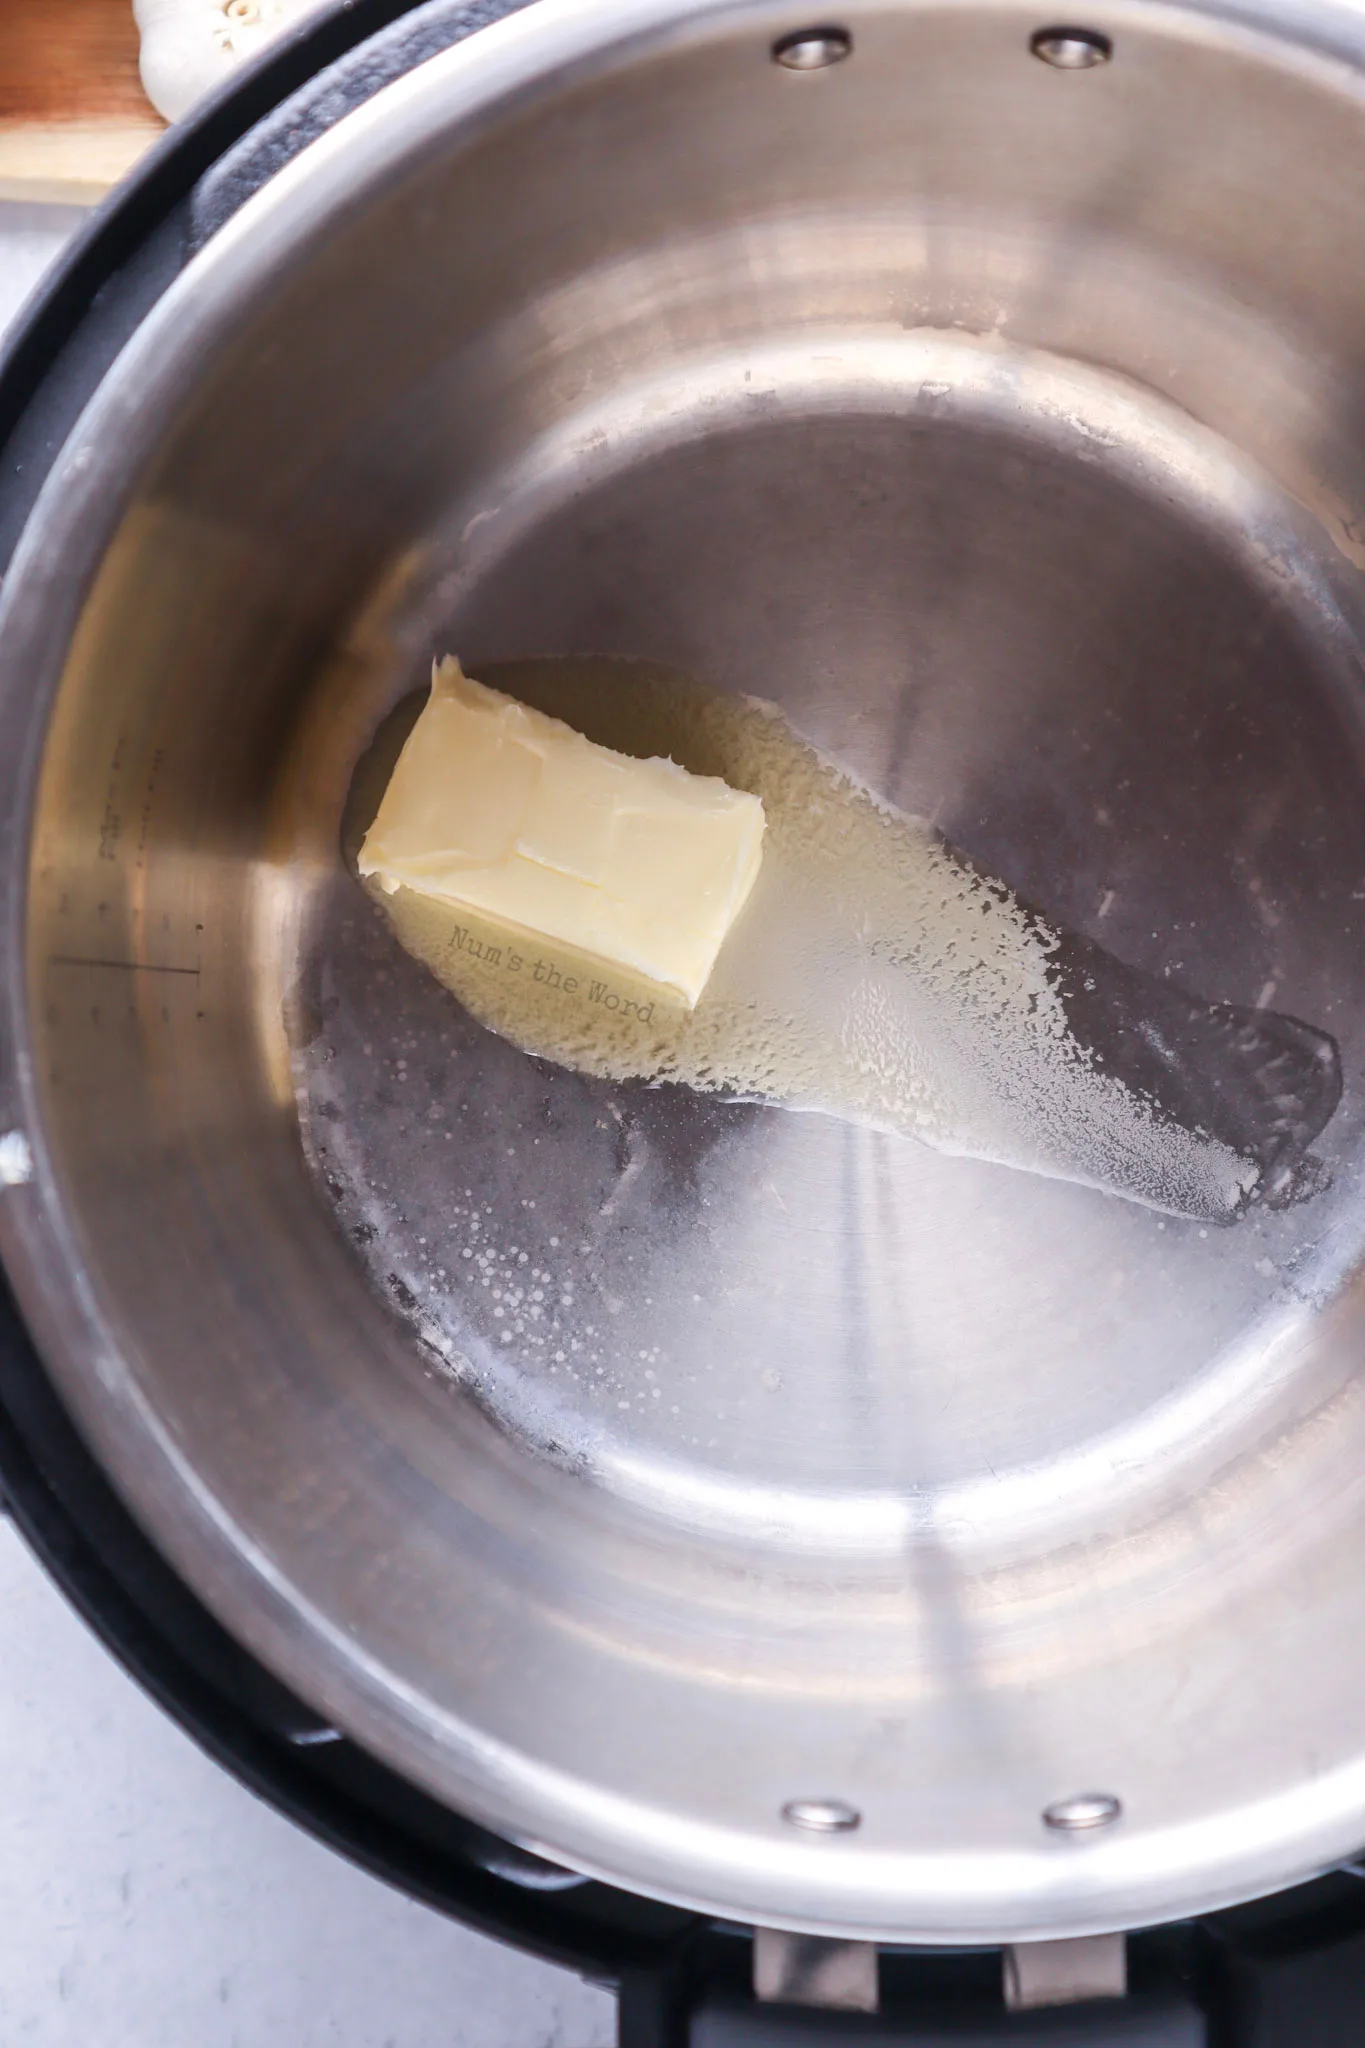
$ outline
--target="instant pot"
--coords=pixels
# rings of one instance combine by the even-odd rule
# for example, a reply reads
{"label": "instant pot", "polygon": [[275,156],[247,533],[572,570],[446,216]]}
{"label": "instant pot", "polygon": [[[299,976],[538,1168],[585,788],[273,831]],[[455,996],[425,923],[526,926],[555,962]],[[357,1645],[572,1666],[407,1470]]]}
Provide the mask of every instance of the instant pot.
{"label": "instant pot", "polygon": [[[77,242],[20,325],[0,375],[0,958],[0,1465],[8,1510],[114,1653],[215,1756],[319,1836],[426,1902],[619,1988],[623,2048],[796,2041],[1342,2044],[1365,2033],[1362,1382],[1365,904],[1365,20],[1350,6],[1113,1],[1067,22],[1011,0],[868,0],[819,20],[776,0],[356,4],[295,35],[163,143]],[[778,703],[800,730],[1122,974],[1133,1043],[1184,1005],[1260,1046],[1258,1015],[1302,1020],[1339,1060],[1344,1092],[1304,1172],[1223,1225],[782,1108],[570,1075],[485,1034],[396,945],[344,860],[347,794],[373,734],[447,650],[468,666],[583,653],[666,664]]]}

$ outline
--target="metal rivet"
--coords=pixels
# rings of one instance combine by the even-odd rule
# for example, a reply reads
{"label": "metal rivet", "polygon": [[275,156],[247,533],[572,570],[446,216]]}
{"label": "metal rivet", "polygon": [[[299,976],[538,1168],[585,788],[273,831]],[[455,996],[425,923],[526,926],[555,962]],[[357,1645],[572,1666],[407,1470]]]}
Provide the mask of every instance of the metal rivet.
{"label": "metal rivet", "polygon": [[1088,1792],[1055,1802],[1044,1810],[1042,1820],[1049,1829],[1065,1832],[1079,1832],[1106,1827],[1117,1821],[1122,1813],[1121,1801],[1110,1793]]}
{"label": "metal rivet", "polygon": [[0,1186],[21,1186],[31,1181],[33,1174],[33,1158],[31,1146],[25,1134],[17,1129],[0,1135]]}
{"label": "metal rivet", "polygon": [[847,58],[852,52],[852,37],[848,30],[833,25],[800,29],[781,38],[772,45],[772,59],[780,65],[794,71],[811,71],[829,67]]}
{"label": "metal rivet", "polygon": [[1109,62],[1114,51],[1109,37],[1098,31],[1070,26],[1055,26],[1037,30],[1030,40],[1030,49],[1033,55],[1053,67],[1065,70],[1083,70]]}
{"label": "metal rivet", "polygon": [[825,1798],[806,1798],[789,1800],[781,1809],[782,1818],[789,1824],[807,1831],[822,1833],[838,1833],[852,1831],[860,1826],[862,1817],[858,1810],[842,1800]]}

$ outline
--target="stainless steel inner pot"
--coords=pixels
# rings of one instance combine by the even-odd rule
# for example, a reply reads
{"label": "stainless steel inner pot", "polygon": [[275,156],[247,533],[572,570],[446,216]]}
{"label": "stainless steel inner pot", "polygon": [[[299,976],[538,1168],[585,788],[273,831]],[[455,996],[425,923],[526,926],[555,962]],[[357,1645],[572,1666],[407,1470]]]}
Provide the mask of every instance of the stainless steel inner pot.
{"label": "stainless steel inner pot", "polygon": [[[313,146],[213,238],[128,346],[57,464],[6,584],[0,625],[0,802],[32,825],[3,881],[3,1253],[63,1395],[146,1529],[233,1631],[340,1726],[455,1806],[579,1869],[749,1921],[946,1942],[1084,1932],[1173,1915],[1294,1880],[1365,1842],[1365,1198],[1365,15],[1347,5],[1101,3],[1083,67],[1015,0],[857,0],[806,69],[774,61],[774,43],[806,25],[785,1],[544,0],[421,67]],[[1346,1097],[1318,1146],[1333,1181],[1311,1201],[1217,1229],[804,1114],[582,1080],[489,1038],[398,948],[338,855],[351,772],[380,721],[446,649],[468,665],[584,651],[646,658],[779,701],[802,731],[1070,928],[1212,1000],[1274,1004],[1339,1040]]]}

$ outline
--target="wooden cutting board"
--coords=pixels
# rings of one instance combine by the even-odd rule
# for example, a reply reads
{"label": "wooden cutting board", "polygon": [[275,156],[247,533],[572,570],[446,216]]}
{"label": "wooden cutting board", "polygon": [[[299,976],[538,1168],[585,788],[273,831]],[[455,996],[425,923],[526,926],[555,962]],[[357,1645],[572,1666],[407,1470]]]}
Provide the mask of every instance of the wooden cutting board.
{"label": "wooden cutting board", "polygon": [[93,204],[126,173],[166,126],[144,95],[138,73],[138,36],[130,0],[0,0],[0,199]]}

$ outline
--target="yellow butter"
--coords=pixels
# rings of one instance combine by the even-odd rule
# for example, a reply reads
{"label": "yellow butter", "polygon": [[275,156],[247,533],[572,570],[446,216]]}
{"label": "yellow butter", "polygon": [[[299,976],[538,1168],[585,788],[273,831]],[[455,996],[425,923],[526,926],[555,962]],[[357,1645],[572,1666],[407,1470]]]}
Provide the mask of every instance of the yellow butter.
{"label": "yellow butter", "polygon": [[359,869],[391,893],[401,886],[522,932],[553,941],[675,992],[690,1008],[702,993],[723,941],[747,899],[759,869],[765,823],[762,801],[711,776],[697,776],[666,759],[639,760],[593,743],[571,728],[465,676],[450,657],[434,669],[430,698],[404,746],[359,856]]}

